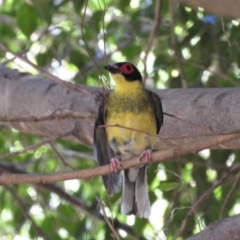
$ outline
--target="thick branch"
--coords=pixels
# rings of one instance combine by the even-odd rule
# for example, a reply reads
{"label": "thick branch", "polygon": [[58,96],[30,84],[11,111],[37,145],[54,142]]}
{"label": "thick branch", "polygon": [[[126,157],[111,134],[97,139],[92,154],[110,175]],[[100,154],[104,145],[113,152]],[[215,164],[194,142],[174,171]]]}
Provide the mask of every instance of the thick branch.
{"label": "thick branch", "polygon": [[206,0],[200,0],[196,1],[188,0],[179,0],[179,2],[184,4],[190,7],[196,8],[200,7],[205,9],[206,11],[211,12],[220,16],[234,18],[239,18],[240,14],[240,2],[237,0],[227,0],[229,1],[223,0],[216,0],[212,1]]}
{"label": "thick branch", "polygon": [[[79,88],[84,90],[84,92],[75,90],[76,86],[61,84],[57,83],[52,80],[48,80],[38,76],[33,76],[26,73],[19,73],[18,71],[9,69],[3,66],[0,66],[0,117],[4,126],[12,127],[24,132],[38,134],[47,136],[52,135],[58,136],[68,132],[72,132],[66,139],[77,142],[82,142],[89,145],[92,141],[92,131],[96,108],[94,97],[87,89]],[[10,122],[6,122],[8,118]]]}
{"label": "thick branch", "polygon": [[[91,145],[93,140],[93,132],[94,120],[97,110],[97,104],[94,96],[103,89],[92,88],[85,86],[78,85],[76,86],[90,93],[88,94],[43,78],[38,76],[34,76],[4,67],[0,66],[0,120],[4,126],[15,128],[21,131],[36,134],[48,136],[50,135],[59,136],[66,133],[70,133],[65,139],[85,144],[86,145]],[[240,88],[214,88],[208,89],[204,88],[200,89],[190,89],[153,90],[161,96],[163,105],[164,112],[175,115],[178,119],[165,115],[164,125],[161,131],[161,135],[155,147],[160,150],[196,141],[205,141],[213,135],[224,133],[235,132],[240,130],[240,112],[239,108],[240,104]],[[240,148],[240,139],[214,146],[214,148],[236,149]]]}
{"label": "thick branch", "polygon": [[188,238],[185,240],[201,240],[205,239],[210,240],[225,240],[227,239],[231,240],[235,239],[239,239],[240,233],[240,214],[235,215],[235,216],[216,221],[211,224],[205,229],[199,233]]}

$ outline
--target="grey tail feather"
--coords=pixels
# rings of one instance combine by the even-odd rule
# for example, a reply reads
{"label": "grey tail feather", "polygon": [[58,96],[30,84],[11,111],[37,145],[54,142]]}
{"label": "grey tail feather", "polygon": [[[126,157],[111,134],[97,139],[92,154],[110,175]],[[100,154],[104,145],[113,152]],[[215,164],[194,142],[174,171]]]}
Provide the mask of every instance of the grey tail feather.
{"label": "grey tail feather", "polygon": [[139,169],[139,173],[136,181],[135,190],[135,194],[137,210],[137,215],[140,217],[148,218],[149,217],[151,212],[151,208],[149,198],[148,192],[147,173],[147,165],[145,165],[145,166]]}
{"label": "grey tail feather", "polygon": [[121,188],[122,184],[122,179],[120,174],[116,173],[111,173],[113,174],[110,174],[102,176],[103,182],[107,191],[107,193],[110,197],[111,196],[115,193],[119,192]]}
{"label": "grey tail feather", "polygon": [[148,218],[150,215],[151,210],[148,192],[147,175],[147,165],[143,166],[143,167],[139,168],[138,176],[137,177],[136,182],[131,182],[129,179],[128,174],[128,170],[124,171],[123,185],[122,200],[121,210],[122,214],[128,214],[126,215],[132,214],[136,215],[140,217]]}
{"label": "grey tail feather", "polygon": [[135,183],[130,181],[128,175],[129,170],[124,170],[123,183],[121,208],[121,213],[124,214],[128,215],[129,214],[134,214],[134,200],[135,196],[134,191],[135,187]]}

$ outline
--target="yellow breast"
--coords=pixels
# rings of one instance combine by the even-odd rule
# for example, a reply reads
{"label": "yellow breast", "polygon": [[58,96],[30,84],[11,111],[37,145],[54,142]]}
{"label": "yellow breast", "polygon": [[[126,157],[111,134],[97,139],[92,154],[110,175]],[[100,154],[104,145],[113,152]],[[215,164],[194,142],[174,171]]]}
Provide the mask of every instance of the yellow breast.
{"label": "yellow breast", "polygon": [[147,148],[153,148],[155,141],[156,137],[152,135],[157,134],[157,129],[156,116],[154,115],[153,104],[151,99],[148,93],[140,82],[127,82],[128,86],[122,87],[116,87],[114,91],[110,95],[108,100],[107,113],[106,121],[107,125],[120,125],[117,127],[107,127],[107,133],[108,139],[110,146],[114,151],[115,153],[119,152],[123,155],[134,154],[134,155],[139,154]]}

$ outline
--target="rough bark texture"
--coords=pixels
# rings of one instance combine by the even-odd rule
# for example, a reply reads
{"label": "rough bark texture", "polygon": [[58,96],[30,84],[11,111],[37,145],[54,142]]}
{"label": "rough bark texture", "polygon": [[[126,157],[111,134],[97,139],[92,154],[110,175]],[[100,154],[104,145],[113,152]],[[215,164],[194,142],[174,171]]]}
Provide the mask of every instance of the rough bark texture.
{"label": "rough bark texture", "polygon": [[206,240],[204,239],[211,240],[239,240],[240,238],[240,214],[238,214],[238,215],[220,220],[216,221],[211,224],[205,229],[199,233],[188,238],[185,240]]}
{"label": "rough bark texture", "polygon": [[[67,138],[68,140],[90,145],[92,144],[93,127],[97,109],[96,98],[97,92],[103,90],[80,85],[79,88],[89,91],[90,95],[73,88],[38,76],[34,76],[4,67],[0,65],[0,117],[2,124],[8,127],[13,127],[21,131],[48,136],[53,135],[58,136],[66,132],[72,132]],[[164,112],[172,114],[185,121],[182,121],[165,115],[164,126],[161,132],[161,137],[156,145],[157,149],[167,148],[173,145],[181,147],[183,143],[202,141],[206,141],[210,136],[195,137],[204,134],[235,132],[240,130],[240,88],[225,88],[203,89],[183,89],[153,90],[161,96]],[[189,240],[202,239],[239,239],[240,219],[240,215],[215,222],[200,233],[187,239]],[[236,149],[240,148],[240,140],[235,140],[215,147],[217,148]],[[66,112],[73,114],[77,112],[80,117],[76,118],[70,117],[66,118],[56,117],[56,115],[60,116]],[[50,116],[54,114],[52,120],[37,121],[37,119],[46,116]],[[20,118],[26,118],[36,120],[34,121],[19,121]],[[183,136],[194,136],[190,138],[180,138]],[[16,121],[7,121],[10,119],[16,119]]]}
{"label": "rough bark texture", "polygon": [[[0,65],[0,117],[5,117],[11,119],[15,118],[34,117],[48,116],[54,114],[60,114],[67,111],[68,112],[90,113],[95,113],[97,106],[93,97],[77,91],[38,76],[33,76],[26,73],[20,73],[16,70],[12,70]],[[58,119],[56,118],[52,120],[29,122],[15,121],[17,122],[4,122],[3,125],[15,128],[21,131],[31,133],[43,135],[59,135],[68,132],[72,132],[67,139],[90,145],[92,141],[93,119],[84,118],[79,120],[75,118]]]}
{"label": "rough bark texture", "polygon": [[240,16],[240,1],[238,0],[216,0],[212,1],[206,0],[180,0],[179,2],[184,4],[185,5],[195,8],[200,7],[204,8],[207,12],[210,12],[218,15],[219,16],[233,18],[239,18]]}
{"label": "rough bark texture", "polygon": [[[239,102],[240,104],[240,88],[213,88],[209,89],[203,88],[199,89],[195,88],[189,89],[176,89],[164,90],[159,93],[162,99],[164,111],[173,114],[179,118],[184,119],[186,122],[175,119],[171,117],[165,116],[164,122],[164,126],[162,130],[161,135],[168,138],[170,137],[193,136],[209,135],[214,134],[230,132],[236,132],[240,130],[240,125],[239,121],[240,115]],[[158,146],[162,146],[167,147],[173,144],[180,145],[184,143],[195,141],[204,141],[207,137],[198,137],[174,139],[174,138],[167,141],[160,139]],[[228,142],[219,146],[215,148],[234,149],[238,149],[240,146],[240,139],[234,141]],[[188,124],[193,123],[194,125]]]}
{"label": "rough bark texture", "polygon": [[[66,139],[88,145],[92,144],[94,119],[97,109],[96,97],[98,92],[103,90],[80,85],[79,88],[89,91],[92,95],[77,91],[72,88],[38,76],[34,76],[4,67],[0,65],[0,119],[5,120],[1,123],[8,127],[13,127],[21,131],[48,136],[53,135],[57,136],[66,132],[72,132]],[[179,145],[195,141],[205,141],[209,136],[201,136],[231,132],[236,132],[240,130],[240,88],[215,88],[209,89],[203,88],[199,89],[195,88],[189,89],[153,90],[159,94],[162,100],[164,112],[172,114],[184,120],[184,122],[169,116],[165,116],[164,123],[160,136],[156,145],[156,149],[164,149],[174,145]],[[50,120],[38,121],[23,121],[9,122],[4,119],[40,117],[67,113],[74,115],[77,112],[80,118],[74,118],[70,117],[62,119],[61,117],[54,117]],[[240,139],[217,146],[215,148],[234,149],[240,149]],[[186,138],[182,136],[194,136]]]}

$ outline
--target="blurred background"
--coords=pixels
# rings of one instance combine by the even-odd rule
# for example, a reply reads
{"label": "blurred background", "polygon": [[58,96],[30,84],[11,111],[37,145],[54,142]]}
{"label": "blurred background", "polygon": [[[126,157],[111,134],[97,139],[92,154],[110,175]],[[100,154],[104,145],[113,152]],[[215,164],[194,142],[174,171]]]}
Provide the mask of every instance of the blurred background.
{"label": "blurred background", "polygon": [[[1,64],[34,74],[40,73],[15,55],[25,57],[41,69],[67,81],[90,86],[111,88],[113,83],[102,67],[108,63],[127,61],[134,63],[143,74],[143,79],[147,87],[165,89],[182,88],[239,87],[240,33],[239,20],[226,18],[209,13],[200,8],[195,9],[169,1],[133,0],[100,0],[96,1],[72,0],[28,0],[1,0],[0,5],[0,58]],[[75,180],[43,185],[24,184],[4,186],[0,187],[0,240],[45,239],[98,239],[117,239],[109,226],[112,225],[122,239],[183,239],[198,232],[217,219],[234,215],[240,212],[239,173],[221,180],[224,173],[239,161],[239,150],[207,150],[195,154],[191,154],[150,165],[148,179],[152,212],[149,220],[120,215],[120,193],[111,198],[107,197],[101,178],[84,181]],[[45,144],[20,154],[7,155],[11,152],[20,151],[40,141],[41,137],[20,132],[0,126],[0,168],[4,171],[19,173],[49,173],[96,167],[91,147],[61,140],[49,144]],[[200,204],[198,210],[187,219],[187,214],[198,199]],[[217,187],[213,187],[218,180],[223,181]],[[210,188],[210,194],[200,199]],[[187,227],[181,226],[185,220]],[[181,229],[181,237],[176,237]]]}

